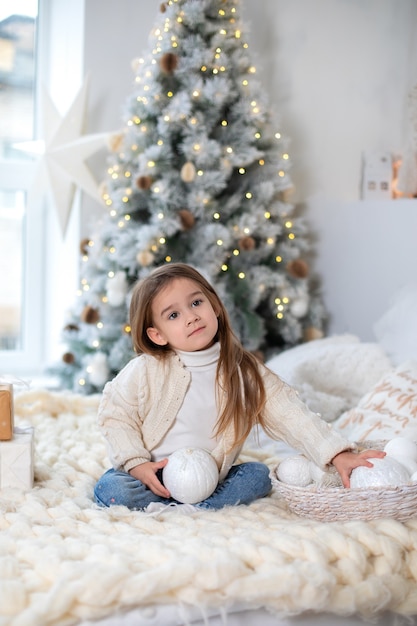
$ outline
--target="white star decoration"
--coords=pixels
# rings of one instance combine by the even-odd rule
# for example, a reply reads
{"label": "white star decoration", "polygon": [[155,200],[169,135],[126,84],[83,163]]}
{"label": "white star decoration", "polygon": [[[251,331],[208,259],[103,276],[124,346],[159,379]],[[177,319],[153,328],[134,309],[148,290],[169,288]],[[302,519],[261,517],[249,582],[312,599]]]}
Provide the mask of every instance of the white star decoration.
{"label": "white star decoration", "polygon": [[87,135],[82,135],[85,115],[88,84],[87,80],[82,86],[66,115],[60,115],[47,92],[44,92],[43,115],[44,141],[27,142],[16,145],[20,149],[30,153],[39,155],[38,167],[31,193],[41,194],[49,184],[49,188],[63,235],[65,235],[73,203],[75,193],[77,186],[100,203],[103,203],[98,190],[98,184],[85,162],[87,158],[105,146],[111,133],[102,133]]}

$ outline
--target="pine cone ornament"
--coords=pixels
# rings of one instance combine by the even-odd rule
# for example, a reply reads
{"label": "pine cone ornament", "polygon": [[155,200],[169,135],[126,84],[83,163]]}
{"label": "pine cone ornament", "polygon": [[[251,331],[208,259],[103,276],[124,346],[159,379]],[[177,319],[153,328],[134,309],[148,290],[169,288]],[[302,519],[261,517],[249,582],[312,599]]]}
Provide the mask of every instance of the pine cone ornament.
{"label": "pine cone ornament", "polygon": [[144,190],[149,190],[152,184],[153,180],[151,176],[147,175],[141,175],[143,176],[139,176],[136,180],[136,184],[139,189]]}
{"label": "pine cone ornament", "polygon": [[292,278],[302,279],[307,277],[309,273],[309,266],[304,260],[300,259],[296,259],[289,262],[286,267],[288,273]]}
{"label": "pine cone ornament", "polygon": [[79,326],[75,324],[70,324],[72,323],[68,324],[64,327],[64,331],[69,332],[75,331],[74,332],[80,331],[79,330]]}
{"label": "pine cone ornament", "polygon": [[83,238],[80,243],[80,251],[82,255],[88,255],[90,243],[91,240],[88,238]]}
{"label": "pine cone ornament", "polygon": [[254,238],[250,236],[245,236],[240,239],[238,243],[240,250],[244,251],[248,251],[252,250],[256,247],[256,243]]}
{"label": "pine cone ornament", "polygon": [[161,57],[160,62],[160,67],[162,72],[168,75],[173,73],[178,66],[178,57],[175,53],[167,52]]}
{"label": "pine cone ornament", "polygon": [[71,352],[67,352],[63,354],[62,359],[64,363],[69,364],[73,364],[75,361],[75,357]]}
{"label": "pine cone ornament", "polygon": [[93,307],[89,305],[86,305],[83,310],[81,314],[81,319],[84,323],[91,324],[95,324],[99,321],[100,317],[99,311]]}
{"label": "pine cone ornament", "polygon": [[188,230],[192,229],[195,223],[195,218],[193,214],[188,210],[187,209],[183,209],[178,212],[181,224],[183,230]]}

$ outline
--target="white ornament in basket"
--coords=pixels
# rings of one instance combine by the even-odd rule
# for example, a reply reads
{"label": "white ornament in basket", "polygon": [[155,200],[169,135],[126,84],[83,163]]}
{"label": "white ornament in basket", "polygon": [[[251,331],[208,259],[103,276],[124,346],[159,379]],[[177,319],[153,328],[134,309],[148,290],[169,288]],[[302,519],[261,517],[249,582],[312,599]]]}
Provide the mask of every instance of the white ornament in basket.
{"label": "white ornament in basket", "polygon": [[[410,472],[404,466],[405,459],[410,457],[402,456],[402,471],[407,478],[400,484],[393,484],[378,486],[366,486],[346,488],[339,486],[328,486],[324,484],[312,483],[304,487],[287,484],[277,478],[279,466],[271,471],[270,475],[273,486],[279,495],[283,497],[291,511],[303,517],[323,522],[329,522],[386,518],[404,521],[417,517],[417,473],[410,476]],[[401,442],[390,443],[392,442],[382,441],[369,441],[358,444],[360,450],[373,449],[395,449],[398,455],[398,446]],[[371,462],[378,466],[378,460],[373,458]],[[398,462],[398,458],[391,457],[391,461]],[[368,472],[372,473],[369,468],[363,468]]]}

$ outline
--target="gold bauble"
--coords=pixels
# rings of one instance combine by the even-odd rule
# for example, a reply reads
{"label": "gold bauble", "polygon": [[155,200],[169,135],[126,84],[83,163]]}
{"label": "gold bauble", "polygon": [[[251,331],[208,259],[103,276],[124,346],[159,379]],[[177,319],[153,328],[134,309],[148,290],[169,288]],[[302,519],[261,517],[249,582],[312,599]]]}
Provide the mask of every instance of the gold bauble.
{"label": "gold bauble", "polygon": [[321,330],[315,327],[311,326],[304,329],[304,341],[308,342],[314,340],[323,338],[324,334]]}
{"label": "gold bauble", "polygon": [[114,152],[118,152],[121,150],[123,143],[124,137],[124,133],[115,133],[110,136],[107,141],[108,145],[110,151]]}
{"label": "gold bauble", "polygon": [[136,259],[139,265],[143,267],[146,267],[152,264],[154,260],[154,255],[148,250],[144,250],[139,252],[138,252],[136,256]]}
{"label": "gold bauble", "polygon": [[194,181],[196,174],[196,169],[193,163],[191,162],[185,162],[181,169],[180,175],[182,180],[187,183],[190,183]]}
{"label": "gold bauble", "polygon": [[291,201],[291,197],[294,193],[295,189],[294,187],[289,187],[281,192],[281,200],[284,202],[289,202]]}

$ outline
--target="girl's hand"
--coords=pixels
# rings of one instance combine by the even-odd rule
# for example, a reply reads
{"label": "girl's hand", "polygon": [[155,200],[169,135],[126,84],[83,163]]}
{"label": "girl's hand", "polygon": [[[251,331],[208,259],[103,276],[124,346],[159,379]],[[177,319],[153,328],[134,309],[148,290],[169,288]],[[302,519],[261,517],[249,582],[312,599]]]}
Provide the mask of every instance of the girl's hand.
{"label": "girl's hand", "polygon": [[350,476],[353,469],[359,466],[373,467],[373,464],[367,459],[372,458],[382,458],[387,454],[383,451],[371,450],[366,450],[359,453],[348,451],[341,452],[332,459],[332,464],[335,466],[341,477],[342,481],[344,487],[349,488],[350,486]]}
{"label": "girl's hand", "polygon": [[129,471],[129,474],[138,480],[147,487],[155,494],[162,497],[168,498],[170,497],[170,493],[159,480],[156,474],[161,469],[168,463],[168,459],[166,458],[158,462],[146,462],[136,466]]}

